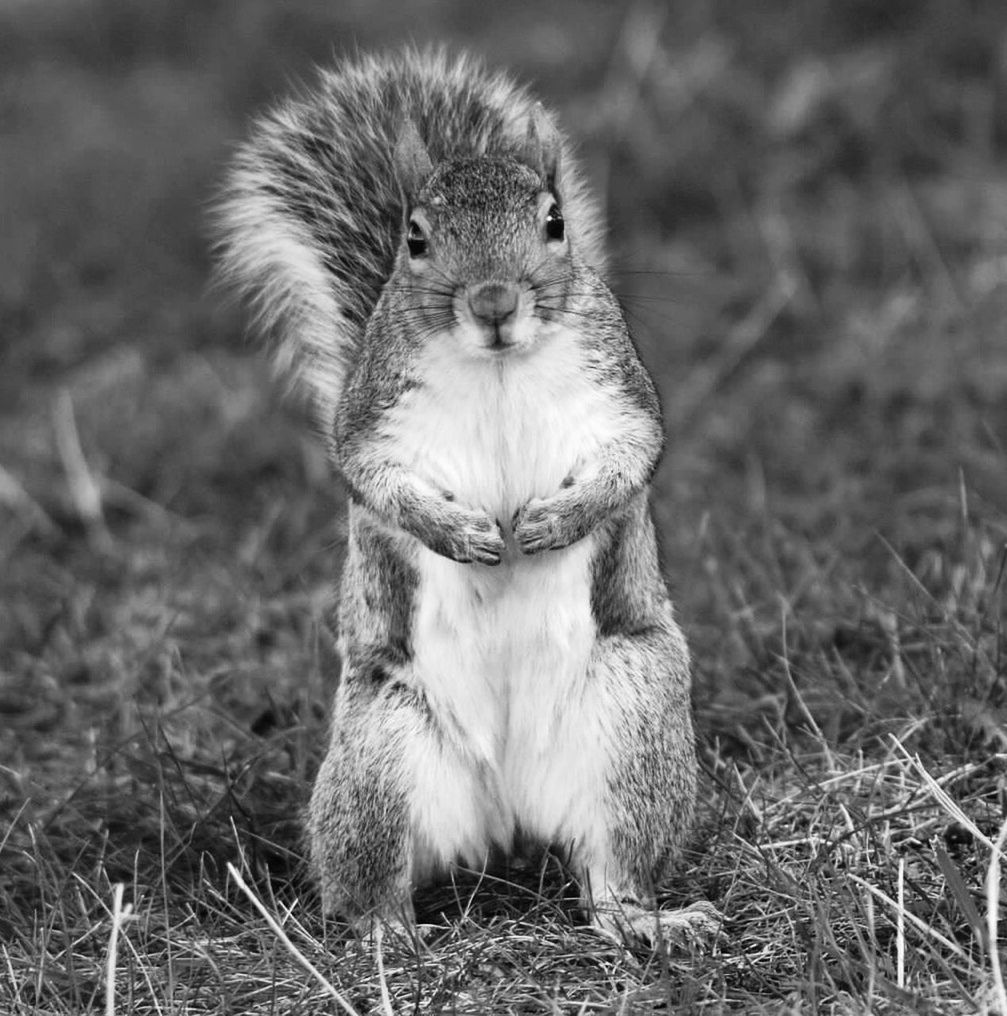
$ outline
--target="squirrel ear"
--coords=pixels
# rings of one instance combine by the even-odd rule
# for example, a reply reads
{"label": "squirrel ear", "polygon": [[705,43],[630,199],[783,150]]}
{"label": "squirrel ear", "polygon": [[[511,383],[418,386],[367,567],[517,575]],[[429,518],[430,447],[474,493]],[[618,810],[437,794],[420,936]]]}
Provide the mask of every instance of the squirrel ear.
{"label": "squirrel ear", "polygon": [[411,198],[415,196],[432,172],[433,166],[425,145],[413,120],[407,117],[402,120],[399,127],[393,155],[395,170],[400,185],[406,196]]}
{"label": "squirrel ear", "polygon": [[553,187],[558,170],[561,148],[561,138],[558,130],[541,102],[536,102],[529,120],[526,141],[526,156],[530,165],[540,173],[549,188]]}

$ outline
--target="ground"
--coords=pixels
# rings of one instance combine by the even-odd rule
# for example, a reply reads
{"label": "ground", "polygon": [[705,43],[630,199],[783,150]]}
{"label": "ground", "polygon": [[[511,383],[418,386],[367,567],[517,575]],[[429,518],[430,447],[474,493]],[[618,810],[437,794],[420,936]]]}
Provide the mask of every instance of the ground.
{"label": "ground", "polygon": [[[1007,780],[1007,642],[1003,632],[1007,518],[1007,12],[998,2],[709,2],[470,6],[458,0],[413,5],[105,0],[41,0],[0,7],[0,980],[0,1013],[300,1013],[356,1011],[491,1013],[1007,1013],[997,940]],[[665,403],[668,449],[653,492],[667,573],[695,659],[694,697],[704,771],[703,816],[666,906],[707,898],[725,915],[718,941],[668,954],[622,950],[581,926],[563,872],[546,856],[485,879],[467,875],[421,902],[440,929],[424,943],[385,938],[380,954],[324,925],[303,862],[299,815],[318,759],[336,667],[324,622],[340,557],[342,496],[301,409],[273,383],[237,312],[211,291],[206,213],[225,160],[252,113],[332,54],[412,39],[465,45],[523,77],[559,110],[605,203],[613,254],[612,280]],[[307,973],[240,886],[240,878],[320,978]]]}

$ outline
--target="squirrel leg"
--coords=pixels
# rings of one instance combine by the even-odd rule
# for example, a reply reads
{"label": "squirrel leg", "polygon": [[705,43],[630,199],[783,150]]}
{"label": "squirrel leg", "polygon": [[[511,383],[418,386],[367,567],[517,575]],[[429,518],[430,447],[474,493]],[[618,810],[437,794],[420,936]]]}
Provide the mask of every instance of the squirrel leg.
{"label": "squirrel leg", "polygon": [[478,804],[484,797],[475,772],[437,735],[421,695],[396,673],[381,668],[347,669],[335,703],[330,744],[314,785],[308,811],[311,858],[319,878],[324,912],[344,916],[358,933],[369,934],[375,922],[400,927],[413,924],[412,890],[461,854],[474,864],[487,849],[485,821]]}
{"label": "squirrel leg", "polygon": [[[591,739],[580,746],[586,766],[596,767],[597,783],[586,790],[599,798],[595,804],[573,801],[565,814],[588,821],[585,828],[571,825],[561,830],[562,841],[571,844],[571,865],[581,881],[584,904],[595,928],[605,935],[630,944],[685,946],[715,938],[721,919],[711,904],[702,900],[680,911],[659,911],[655,905],[655,889],[667,880],[691,824],[696,790],[696,763],[689,696],[689,673],[684,644],[676,628],[659,625],[641,632],[601,638],[595,646],[588,675],[591,709],[597,713],[583,727]],[[585,782],[570,781],[569,785],[585,793]]]}

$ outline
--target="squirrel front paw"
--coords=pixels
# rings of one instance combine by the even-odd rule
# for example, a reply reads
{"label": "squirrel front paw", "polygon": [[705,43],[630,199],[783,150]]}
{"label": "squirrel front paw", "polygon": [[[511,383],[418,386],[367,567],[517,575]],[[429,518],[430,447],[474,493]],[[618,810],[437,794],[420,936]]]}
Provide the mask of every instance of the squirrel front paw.
{"label": "squirrel front paw", "polygon": [[544,499],[533,498],[515,512],[512,521],[512,531],[518,547],[523,554],[530,555],[549,550],[560,549],[575,541],[560,497]]}
{"label": "squirrel front paw", "polygon": [[417,535],[434,552],[460,563],[477,563],[491,566],[499,564],[505,544],[500,524],[483,511],[466,508],[453,501],[445,499],[435,523],[428,532]]}

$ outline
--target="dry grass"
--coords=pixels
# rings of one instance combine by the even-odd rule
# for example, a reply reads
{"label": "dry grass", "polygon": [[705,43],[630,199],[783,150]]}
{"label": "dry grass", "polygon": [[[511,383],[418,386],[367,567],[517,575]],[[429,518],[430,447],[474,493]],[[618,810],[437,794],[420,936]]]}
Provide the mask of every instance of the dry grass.
{"label": "dry grass", "polygon": [[336,669],[325,625],[340,554],[340,495],[300,414],[280,399],[233,316],[202,294],[208,269],[201,223],[213,180],[248,111],[335,44],[385,44],[419,32],[407,9],[279,5],[53,0],[0,10],[0,114],[9,125],[0,157],[0,902],[0,1012],[7,1013],[606,1013],[1006,1013],[999,927],[1007,797],[1007,480],[1007,68],[1007,15],[997,4],[794,4],[562,5],[471,16],[460,2],[425,9],[423,33],[477,47],[536,81],[562,110],[607,201],[620,294],[664,396],[670,443],[654,496],[670,577],[695,656],[695,696],[708,790],[694,843],[665,905],[710,898],[726,916],[722,937],[705,951],[667,956],[625,952],[582,928],[567,878],[554,858],[530,856],[497,873],[463,873],[419,901],[432,930],[410,941],[386,935],[379,952],[324,924],[302,862],[299,815],[317,760]]}

